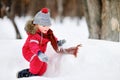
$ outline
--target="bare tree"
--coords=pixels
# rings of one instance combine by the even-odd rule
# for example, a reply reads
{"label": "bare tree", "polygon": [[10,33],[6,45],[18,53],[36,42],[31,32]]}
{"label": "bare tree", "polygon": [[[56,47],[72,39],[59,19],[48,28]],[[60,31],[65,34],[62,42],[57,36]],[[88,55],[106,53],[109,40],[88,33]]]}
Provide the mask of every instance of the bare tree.
{"label": "bare tree", "polygon": [[120,0],[102,0],[102,27],[101,38],[106,40],[119,41],[120,41],[120,37],[119,33],[120,29]]}
{"label": "bare tree", "polygon": [[28,0],[30,1],[29,4],[29,9],[28,13],[33,16],[39,11],[40,11],[41,8],[46,7],[46,0]]}
{"label": "bare tree", "polygon": [[87,20],[88,25],[90,34],[90,38],[99,39],[101,38],[101,34],[100,36],[101,30],[101,4],[100,0],[83,0],[84,4],[85,15]]}
{"label": "bare tree", "polygon": [[51,17],[55,19],[56,17],[57,15],[58,17],[58,10],[57,1],[59,0],[54,0],[50,1],[52,0],[47,0],[46,3],[46,7],[50,9]]}
{"label": "bare tree", "polygon": [[58,15],[57,14],[58,18],[59,16],[60,22],[63,22],[63,0],[57,0],[57,7],[58,11],[57,9]]}
{"label": "bare tree", "polygon": [[84,15],[84,11],[83,0],[77,0],[76,2],[77,8],[77,12],[76,16],[80,18],[82,18]]}
{"label": "bare tree", "polygon": [[77,15],[77,0],[70,0],[72,1],[67,0],[63,0],[63,14],[61,15],[65,16],[69,16],[73,17]]}
{"label": "bare tree", "polygon": [[[13,23],[16,32],[16,37],[17,39],[21,39],[21,36],[19,30],[18,30],[17,26],[14,20],[15,17],[15,13],[17,13],[18,15],[20,15],[19,13],[20,13],[20,7],[19,4],[17,6],[16,3],[20,3],[20,0],[3,0],[1,1],[1,8],[0,9],[1,9],[1,19],[3,17],[6,15],[11,21]],[[16,9],[16,12],[15,9]],[[17,8],[17,9],[16,9]]]}
{"label": "bare tree", "polygon": [[120,25],[119,27],[120,21],[120,0],[83,0],[84,2],[84,6],[85,14],[89,28],[90,36],[90,38],[99,39],[109,40],[114,41],[120,41],[120,35],[119,30],[120,32]]}

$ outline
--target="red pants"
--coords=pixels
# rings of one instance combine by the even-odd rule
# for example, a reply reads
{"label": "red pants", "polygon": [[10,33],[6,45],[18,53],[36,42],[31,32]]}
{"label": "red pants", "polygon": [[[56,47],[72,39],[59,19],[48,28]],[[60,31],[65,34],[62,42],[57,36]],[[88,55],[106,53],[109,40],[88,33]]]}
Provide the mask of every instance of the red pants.
{"label": "red pants", "polygon": [[30,68],[29,70],[32,74],[36,74],[40,75],[40,76],[44,74],[47,68],[47,63],[43,62],[39,60],[38,56],[36,56],[30,61],[31,57],[32,56],[34,55],[29,52],[24,54],[23,53],[24,58],[28,61],[30,62]]}
{"label": "red pants", "polygon": [[40,75],[40,76],[44,74],[47,68],[47,63],[43,62],[39,60],[38,56],[35,56],[31,62],[30,63],[30,69],[29,70],[31,73]]}

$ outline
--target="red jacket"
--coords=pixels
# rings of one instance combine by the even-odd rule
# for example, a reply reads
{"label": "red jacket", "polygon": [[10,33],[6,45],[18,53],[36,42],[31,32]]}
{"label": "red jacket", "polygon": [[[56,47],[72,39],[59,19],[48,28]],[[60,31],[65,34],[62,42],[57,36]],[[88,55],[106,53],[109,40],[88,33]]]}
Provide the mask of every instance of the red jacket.
{"label": "red jacket", "polygon": [[44,53],[46,50],[47,44],[50,40],[47,38],[45,38],[39,34],[41,32],[34,34],[28,34],[28,37],[22,49],[23,55],[25,58],[26,60],[27,58],[28,62],[33,55],[38,53],[38,51],[40,51]]}

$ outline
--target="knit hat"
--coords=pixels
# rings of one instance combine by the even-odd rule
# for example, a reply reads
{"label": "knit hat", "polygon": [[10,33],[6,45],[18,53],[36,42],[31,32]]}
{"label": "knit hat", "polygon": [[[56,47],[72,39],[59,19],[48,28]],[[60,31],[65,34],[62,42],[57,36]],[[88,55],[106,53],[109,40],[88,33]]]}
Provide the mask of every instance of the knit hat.
{"label": "knit hat", "polygon": [[44,26],[50,26],[51,25],[50,14],[48,8],[42,8],[41,11],[40,11],[35,15],[34,19],[33,24],[38,24]]}

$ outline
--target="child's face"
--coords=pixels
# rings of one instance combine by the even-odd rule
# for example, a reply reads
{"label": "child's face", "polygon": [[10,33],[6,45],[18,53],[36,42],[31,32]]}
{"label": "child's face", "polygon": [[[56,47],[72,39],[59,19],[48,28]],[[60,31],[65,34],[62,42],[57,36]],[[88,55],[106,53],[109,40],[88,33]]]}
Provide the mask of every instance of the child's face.
{"label": "child's face", "polygon": [[51,28],[48,26],[44,26],[36,25],[41,32],[43,33],[47,33],[47,31]]}

